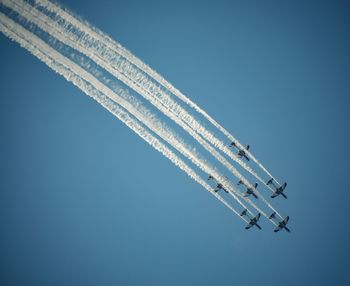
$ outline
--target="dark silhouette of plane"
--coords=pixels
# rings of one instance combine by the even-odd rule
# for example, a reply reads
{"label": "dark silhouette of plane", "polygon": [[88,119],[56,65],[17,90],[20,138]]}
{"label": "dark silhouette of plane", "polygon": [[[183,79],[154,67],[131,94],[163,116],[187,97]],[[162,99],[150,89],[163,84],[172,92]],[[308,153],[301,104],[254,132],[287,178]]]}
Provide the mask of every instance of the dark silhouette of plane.
{"label": "dark silhouette of plane", "polygon": [[260,218],[261,214],[259,213],[254,217],[253,218],[247,213],[247,209],[246,209],[239,215],[242,216],[246,216],[250,221],[246,227],[245,228],[245,229],[249,229],[254,226],[255,226],[260,229],[261,229],[260,225],[257,224],[257,223]]}
{"label": "dark silhouette of plane", "polygon": [[245,186],[247,189],[247,190],[244,196],[247,197],[251,195],[255,196],[253,197],[257,199],[258,199],[258,196],[255,194],[254,189],[256,189],[258,185],[259,184],[255,183],[253,189],[252,187],[248,187],[242,180],[240,180],[237,185],[241,185],[241,184]]}
{"label": "dark silhouette of plane", "polygon": [[283,192],[287,185],[286,181],[283,185],[279,186],[278,186],[274,183],[274,179],[272,178],[265,184],[268,185],[272,185],[275,189],[274,193],[271,196],[271,198],[275,198],[276,196],[281,195],[286,199],[287,199],[287,197]]}
{"label": "dark silhouette of plane", "polygon": [[290,232],[290,229],[286,226],[289,220],[289,216],[288,216],[284,219],[281,221],[276,218],[276,212],[275,212],[270,215],[269,219],[275,219],[278,224],[276,228],[275,227],[274,232],[277,232],[283,229],[284,229],[288,232]]}
{"label": "dark silhouette of plane", "polygon": [[[221,183],[217,183],[217,185],[215,189],[214,190],[215,194],[216,193],[221,190],[225,191],[227,194],[228,192],[223,186]],[[216,180],[213,176],[209,175],[208,180],[211,180],[212,179],[216,181]]]}
{"label": "dark silhouette of plane", "polygon": [[250,146],[248,144],[245,149],[242,149],[237,146],[235,142],[233,142],[229,145],[232,147],[235,147],[238,151],[237,155],[241,158],[243,158],[241,157],[245,158],[248,162],[249,160],[248,156],[247,156],[245,151],[249,150]]}

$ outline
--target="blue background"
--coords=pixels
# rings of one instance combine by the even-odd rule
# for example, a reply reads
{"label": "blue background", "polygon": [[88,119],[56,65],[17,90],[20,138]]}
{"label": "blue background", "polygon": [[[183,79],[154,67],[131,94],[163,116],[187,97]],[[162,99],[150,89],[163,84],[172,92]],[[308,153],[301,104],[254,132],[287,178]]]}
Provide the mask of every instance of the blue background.
{"label": "blue background", "polygon": [[288,181],[288,201],[277,197],[273,203],[282,213],[291,215],[291,233],[273,233],[271,224],[262,220],[263,231],[246,231],[241,220],[231,214],[199,186],[97,104],[34,57],[1,34],[0,151],[0,285],[242,285],[349,285],[349,236],[348,223],[349,125],[350,10],[347,1],[101,1],[95,3],[84,1],[61,1],[65,5],[110,35],[158,71],[238,137],[244,143],[250,143],[254,154],[280,179]]}

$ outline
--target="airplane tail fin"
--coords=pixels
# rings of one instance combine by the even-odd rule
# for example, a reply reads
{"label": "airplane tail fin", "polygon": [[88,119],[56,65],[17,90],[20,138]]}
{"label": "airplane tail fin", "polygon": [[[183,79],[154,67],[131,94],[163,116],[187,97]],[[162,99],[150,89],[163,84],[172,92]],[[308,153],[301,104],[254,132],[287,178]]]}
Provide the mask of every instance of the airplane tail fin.
{"label": "airplane tail fin", "polygon": [[243,184],[243,181],[242,180],[238,180],[240,181],[236,184],[239,185]]}
{"label": "airplane tail fin", "polygon": [[269,217],[269,219],[271,219],[275,218],[276,212],[273,212]]}
{"label": "airplane tail fin", "polygon": [[267,183],[266,181],[266,185],[270,185],[273,181],[273,178],[271,178]]}
{"label": "airplane tail fin", "polygon": [[231,142],[230,146],[232,147],[236,147],[236,146],[235,142]]}
{"label": "airplane tail fin", "polygon": [[250,146],[251,145],[247,145],[246,150],[249,150]]}
{"label": "airplane tail fin", "polygon": [[245,209],[245,211],[244,209],[240,215],[241,216],[243,216],[247,214],[247,209]]}

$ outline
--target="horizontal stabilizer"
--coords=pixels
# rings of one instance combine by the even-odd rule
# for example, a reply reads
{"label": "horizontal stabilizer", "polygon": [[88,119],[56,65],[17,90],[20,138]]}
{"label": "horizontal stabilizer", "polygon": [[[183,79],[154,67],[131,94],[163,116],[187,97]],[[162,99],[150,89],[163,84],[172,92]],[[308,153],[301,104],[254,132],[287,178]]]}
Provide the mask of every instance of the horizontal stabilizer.
{"label": "horizontal stabilizer", "polygon": [[273,178],[271,178],[266,184],[266,185],[270,185],[273,181]]}
{"label": "horizontal stabilizer", "polygon": [[269,217],[269,219],[271,219],[275,218],[276,212],[273,212]]}

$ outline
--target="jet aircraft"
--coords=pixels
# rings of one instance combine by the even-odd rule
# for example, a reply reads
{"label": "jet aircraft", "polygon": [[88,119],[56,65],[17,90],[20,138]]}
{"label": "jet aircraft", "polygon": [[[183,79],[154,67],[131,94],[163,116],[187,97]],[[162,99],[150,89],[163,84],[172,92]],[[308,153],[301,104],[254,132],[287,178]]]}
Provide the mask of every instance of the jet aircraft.
{"label": "jet aircraft", "polygon": [[255,217],[251,218],[251,216],[247,213],[247,209],[246,209],[239,215],[242,216],[246,216],[250,221],[246,227],[245,228],[245,229],[249,229],[254,226],[255,226],[260,229],[261,229],[260,225],[257,224],[257,223],[260,218],[261,214],[259,212]]}
{"label": "jet aircraft", "polygon": [[[221,190],[225,191],[227,194],[228,192],[223,186],[221,183],[217,183],[217,185],[214,191],[216,193]],[[212,179],[216,181],[216,180],[213,176],[209,175],[208,180],[211,180]]]}
{"label": "jet aircraft", "polygon": [[254,184],[254,188],[249,187],[241,180],[240,180],[237,185],[241,185],[241,184],[245,186],[247,189],[247,190],[244,196],[247,197],[251,195],[255,196],[253,197],[257,199],[259,197],[255,194],[254,189],[256,189],[258,185],[257,183]]}
{"label": "jet aircraft", "polygon": [[271,196],[271,198],[275,198],[276,196],[281,195],[286,199],[287,199],[287,197],[283,192],[287,185],[286,181],[283,185],[279,186],[278,186],[274,183],[274,179],[272,178],[265,184],[268,185],[272,185],[275,189],[274,193]]}
{"label": "jet aircraft", "polygon": [[240,158],[244,157],[247,161],[249,161],[249,157],[247,156],[245,151],[249,150],[250,146],[248,144],[245,149],[243,149],[239,148],[235,142],[233,142],[229,145],[232,147],[234,147],[238,150],[238,154],[237,154]]}
{"label": "jet aircraft", "polygon": [[275,212],[270,215],[269,219],[275,219],[278,224],[276,228],[275,227],[274,232],[277,232],[283,229],[284,229],[288,232],[290,232],[290,229],[286,226],[289,220],[289,216],[288,216],[284,219],[281,221],[276,218],[276,212]]}

